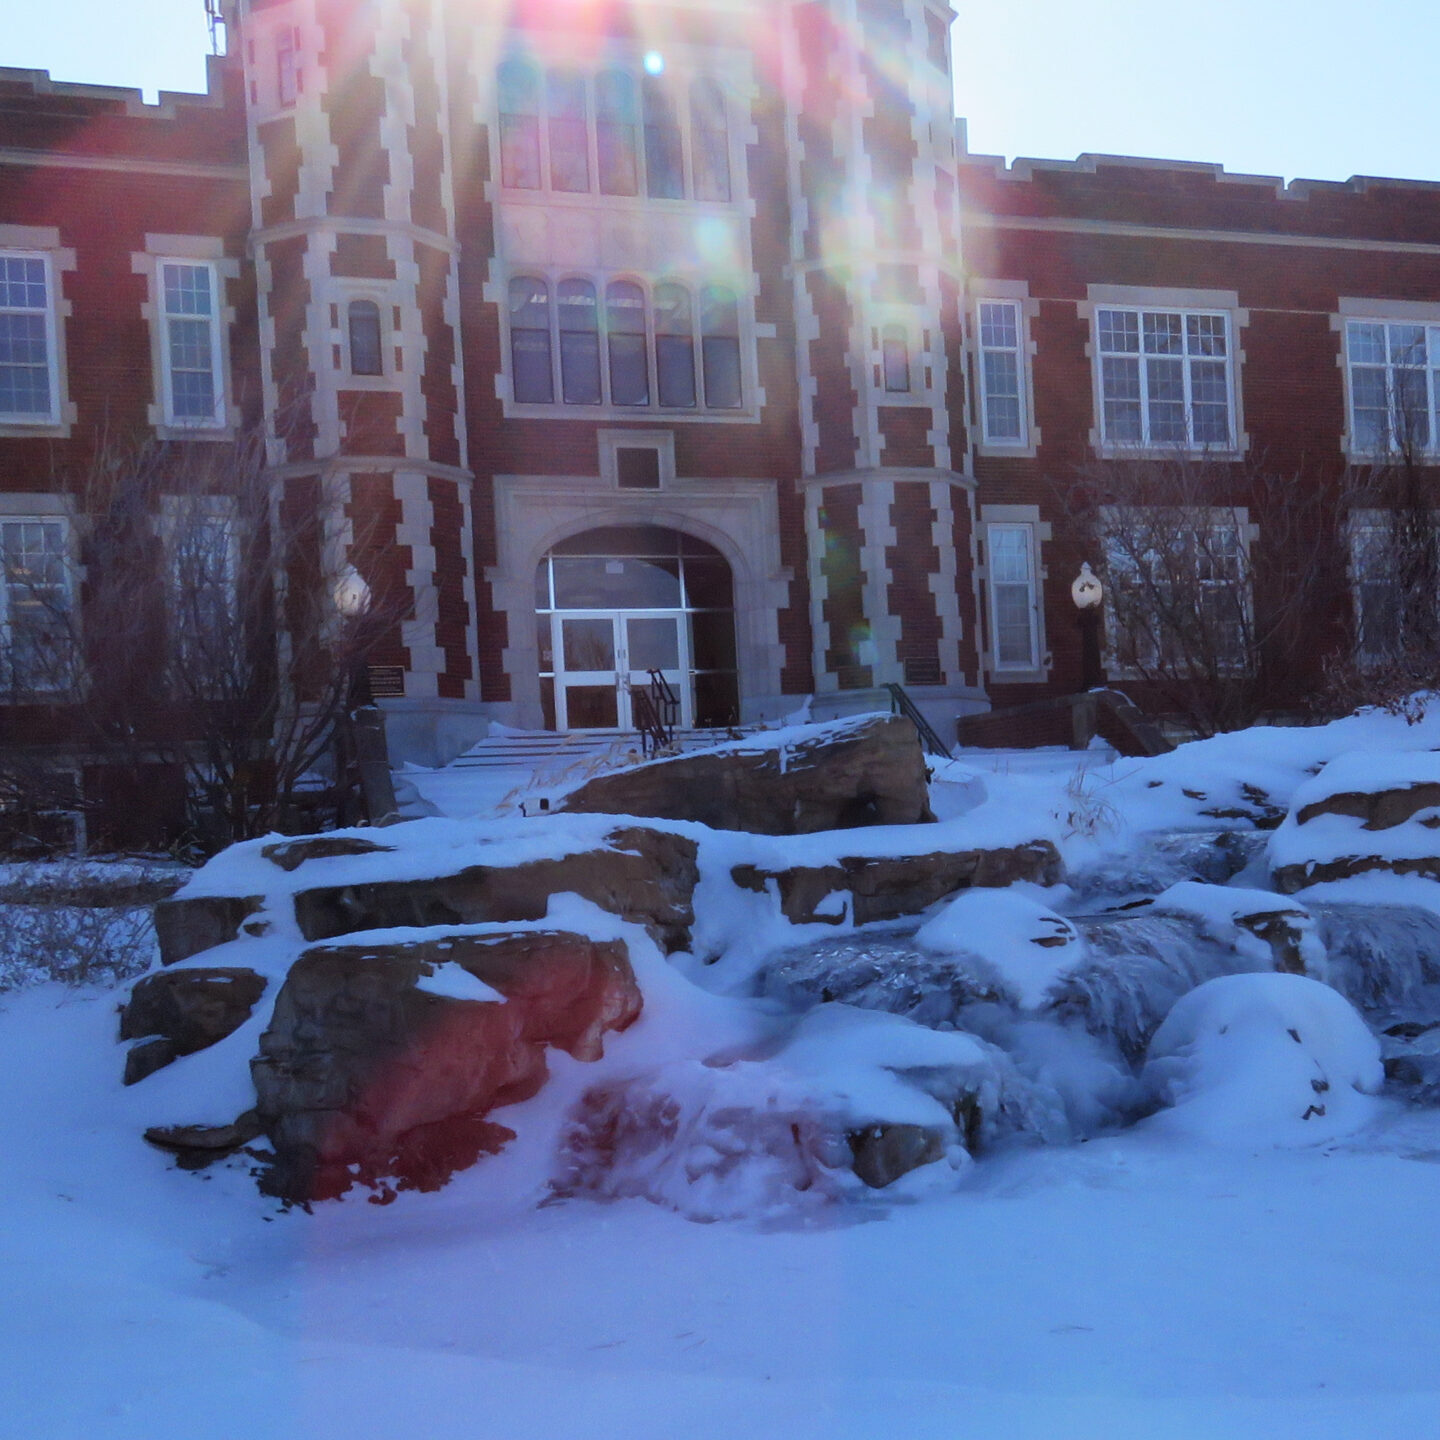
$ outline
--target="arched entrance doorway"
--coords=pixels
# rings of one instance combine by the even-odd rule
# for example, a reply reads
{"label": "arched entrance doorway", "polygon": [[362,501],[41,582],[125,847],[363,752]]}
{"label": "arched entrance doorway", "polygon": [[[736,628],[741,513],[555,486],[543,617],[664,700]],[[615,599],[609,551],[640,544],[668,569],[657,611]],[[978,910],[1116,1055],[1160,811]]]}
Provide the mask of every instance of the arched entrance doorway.
{"label": "arched entrance doorway", "polygon": [[547,728],[626,731],[634,729],[629,690],[648,686],[651,670],[659,671],[679,696],[681,727],[728,725],[739,717],[732,575],[728,564],[716,548],[681,532],[650,525],[593,529],[561,542],[541,560],[536,573],[536,616],[542,705]]}

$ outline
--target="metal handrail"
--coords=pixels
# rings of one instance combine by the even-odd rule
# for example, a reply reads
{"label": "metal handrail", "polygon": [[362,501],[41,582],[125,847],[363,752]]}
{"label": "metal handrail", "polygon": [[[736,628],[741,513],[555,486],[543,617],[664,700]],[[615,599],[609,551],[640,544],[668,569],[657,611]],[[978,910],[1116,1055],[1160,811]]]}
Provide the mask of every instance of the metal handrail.
{"label": "metal handrail", "polygon": [[673,745],[675,725],[679,710],[679,697],[659,670],[653,669],[648,672],[650,679],[649,690],[632,686],[630,691],[632,718],[641,736],[642,753],[649,755]]}
{"label": "metal handrail", "polygon": [[915,725],[923,746],[931,754],[948,760],[954,757],[902,686],[896,683],[888,683],[883,687],[890,693],[892,713],[902,714]]}

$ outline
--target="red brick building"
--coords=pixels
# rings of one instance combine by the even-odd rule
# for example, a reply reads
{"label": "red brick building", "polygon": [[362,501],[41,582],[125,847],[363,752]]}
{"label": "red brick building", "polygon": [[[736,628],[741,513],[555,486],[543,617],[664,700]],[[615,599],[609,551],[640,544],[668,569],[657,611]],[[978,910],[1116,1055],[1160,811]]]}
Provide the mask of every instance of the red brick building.
{"label": "red brick building", "polygon": [[[76,554],[74,503],[57,477],[117,422],[212,445],[254,416],[270,426],[275,493],[301,505],[327,495],[326,544],[404,603],[383,651],[392,751],[425,762],[448,758],[495,721],[531,727],[627,729],[630,682],[658,668],[677,688],[685,725],[781,717],[813,695],[816,714],[876,705],[884,684],[902,683],[947,734],[957,715],[1074,690],[1080,676],[1070,584],[1079,559],[1053,497],[1079,469],[1109,456],[1190,453],[1228,464],[1258,453],[1324,478],[1384,447],[1396,389],[1425,411],[1424,452],[1440,429],[1440,187],[1389,181],[1289,185],[1182,163],[1112,159],[1004,164],[966,153],[953,116],[949,8],[937,0],[518,0],[475,6],[440,0],[228,0],[226,57],[213,61],[209,97],[139,97],[0,71],[0,518],[10,568]],[[14,584],[0,622],[13,658],[24,619]]]}

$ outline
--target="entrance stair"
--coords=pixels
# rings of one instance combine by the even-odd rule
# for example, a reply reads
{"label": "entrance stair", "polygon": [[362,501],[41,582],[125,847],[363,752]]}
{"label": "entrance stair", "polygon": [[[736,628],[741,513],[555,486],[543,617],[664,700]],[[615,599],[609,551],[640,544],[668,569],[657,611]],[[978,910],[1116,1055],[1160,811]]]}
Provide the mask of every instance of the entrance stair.
{"label": "entrance stair", "polygon": [[[573,764],[581,769],[596,762],[619,763],[633,751],[636,760],[641,759],[642,745],[640,733],[578,731],[574,732],[504,730],[497,730],[455,758],[447,768],[458,769],[500,768],[535,771],[564,769]],[[687,752],[726,742],[733,733],[724,728],[675,730],[674,750]]]}

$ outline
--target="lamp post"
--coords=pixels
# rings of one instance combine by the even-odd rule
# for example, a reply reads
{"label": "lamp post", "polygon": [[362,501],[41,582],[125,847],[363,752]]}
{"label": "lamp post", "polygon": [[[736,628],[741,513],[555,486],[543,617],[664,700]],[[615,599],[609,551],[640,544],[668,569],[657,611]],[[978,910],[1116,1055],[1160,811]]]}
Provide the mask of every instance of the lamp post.
{"label": "lamp post", "polygon": [[1081,692],[1101,687],[1105,682],[1101,666],[1100,641],[1100,623],[1104,592],[1102,584],[1086,561],[1071,586],[1071,596],[1076,607],[1081,636]]}
{"label": "lamp post", "polygon": [[[339,723],[343,746],[339,771],[347,768],[346,761],[353,765],[364,814],[372,823],[396,817],[396,806],[383,718],[370,689],[368,658],[363,645],[351,656],[345,701]],[[372,597],[368,583],[353,566],[346,565],[334,584],[333,597],[337,611],[352,633],[345,637],[345,644],[356,645],[355,628],[365,623]]]}

